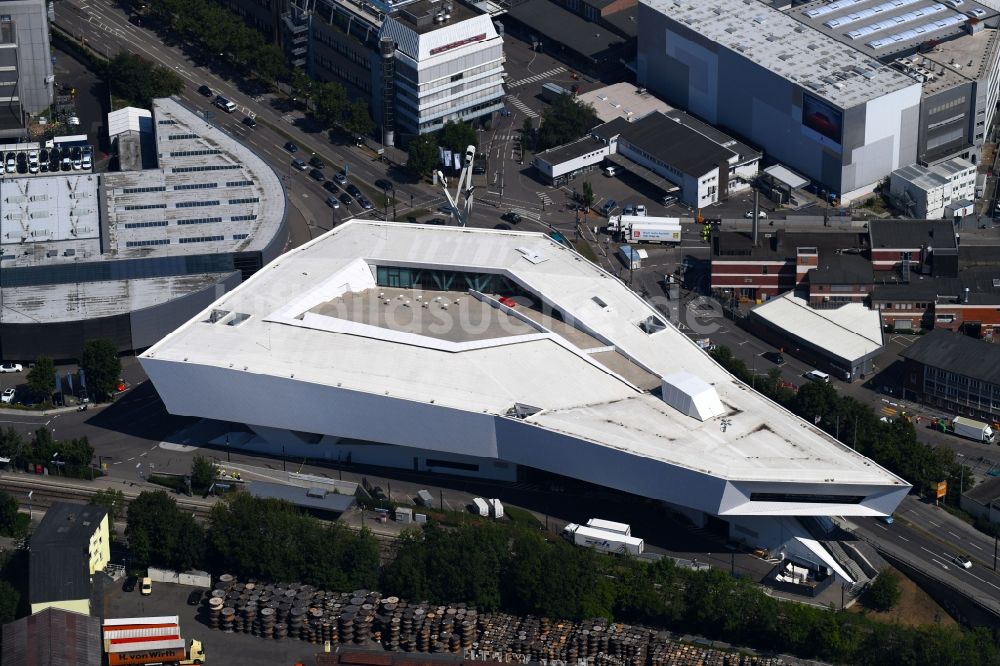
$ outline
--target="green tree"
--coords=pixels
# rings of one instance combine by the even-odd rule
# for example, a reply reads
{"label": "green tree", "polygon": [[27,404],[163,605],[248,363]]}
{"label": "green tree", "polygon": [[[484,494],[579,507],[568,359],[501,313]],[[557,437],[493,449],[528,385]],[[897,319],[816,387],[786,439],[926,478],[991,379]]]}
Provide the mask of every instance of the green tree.
{"label": "green tree", "polygon": [[583,205],[585,214],[590,213],[590,208],[593,204],[595,199],[595,194],[590,181],[585,181],[582,186],[581,199],[580,203]]}
{"label": "green tree", "polygon": [[18,514],[18,502],[10,495],[4,491],[0,490],[0,534],[7,535],[12,535],[16,526]]}
{"label": "green tree", "polygon": [[184,84],[179,75],[171,69],[153,63],[138,55],[121,51],[105,65],[105,78],[110,86],[113,95],[124,98],[139,106],[148,107],[152,99],[177,94],[183,90]]}
{"label": "green tree", "polygon": [[347,99],[346,92],[343,86],[335,82],[317,83],[314,95],[315,103],[314,116],[328,128],[338,124],[341,120],[347,107]]}
{"label": "green tree", "polygon": [[579,139],[600,122],[592,106],[582,103],[574,97],[565,95],[556,98],[550,107],[544,112],[538,134],[538,148],[542,150],[573,141]]}
{"label": "green tree", "polygon": [[27,383],[26,388],[30,399],[35,402],[42,402],[50,400],[54,391],[56,372],[54,362],[48,357],[39,357],[26,376]]}
{"label": "green tree", "polygon": [[406,165],[407,170],[416,176],[422,177],[430,174],[440,163],[440,158],[438,144],[435,136],[429,133],[420,135],[411,140],[408,147],[408,159]]}
{"label": "green tree", "polygon": [[16,619],[18,606],[20,601],[20,593],[11,584],[6,581],[0,581],[0,624],[5,624],[11,622]]}
{"label": "green tree", "polygon": [[112,525],[124,516],[126,504],[124,494],[119,490],[109,488],[97,491],[91,498],[89,504],[101,506],[107,509],[109,514],[109,519]]}
{"label": "green tree", "polygon": [[448,150],[459,153],[464,155],[466,150],[469,145],[478,146],[478,134],[470,124],[463,122],[447,121],[439,133],[438,144]]}
{"label": "green tree", "polygon": [[876,611],[887,611],[891,609],[899,602],[901,595],[901,590],[899,577],[892,569],[886,569],[881,572],[866,592],[865,603]]}
{"label": "green tree", "polygon": [[367,103],[360,99],[354,99],[345,111],[344,124],[345,128],[355,137],[364,137],[370,135],[374,130],[375,124],[369,112],[369,108]]}
{"label": "green tree", "polygon": [[179,510],[175,502],[163,491],[145,491],[129,504],[127,515],[126,534],[134,562],[141,566],[153,565],[177,569],[205,568],[205,533],[190,514]]}
{"label": "green tree", "polygon": [[217,468],[208,457],[199,454],[194,456],[192,463],[191,478],[191,486],[195,491],[206,492],[218,476],[219,472]]}
{"label": "green tree", "polygon": [[292,95],[300,100],[307,105],[309,100],[313,97],[316,86],[316,82],[301,69],[296,68],[292,71],[290,85]]}
{"label": "green tree", "polygon": [[85,373],[87,385],[94,396],[97,400],[106,400],[114,393],[121,375],[121,364],[116,348],[110,340],[105,339],[89,340],[85,345],[81,359],[81,366]]}

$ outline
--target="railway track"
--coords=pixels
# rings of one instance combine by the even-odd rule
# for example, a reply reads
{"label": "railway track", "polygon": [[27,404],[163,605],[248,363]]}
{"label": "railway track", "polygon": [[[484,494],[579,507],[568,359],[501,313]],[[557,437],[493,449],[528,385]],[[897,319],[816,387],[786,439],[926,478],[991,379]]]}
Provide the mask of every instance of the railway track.
{"label": "railway track", "polygon": [[[45,508],[57,501],[88,501],[98,491],[104,488],[71,482],[52,481],[43,477],[30,477],[19,475],[2,474],[0,478],[0,488],[11,494],[20,504],[34,508]],[[199,519],[206,519],[214,503],[180,496],[172,496],[180,510],[192,512]],[[126,501],[126,506],[147,488],[139,488],[124,485],[120,488],[111,488],[122,492]],[[28,492],[32,492],[31,502],[27,500]]]}

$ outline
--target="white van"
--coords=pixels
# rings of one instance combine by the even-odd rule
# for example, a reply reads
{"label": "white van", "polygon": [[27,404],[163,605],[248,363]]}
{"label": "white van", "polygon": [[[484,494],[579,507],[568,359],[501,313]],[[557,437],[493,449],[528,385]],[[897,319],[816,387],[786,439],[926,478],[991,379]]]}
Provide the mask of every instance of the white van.
{"label": "white van", "polygon": [[826,373],[816,370],[812,370],[804,374],[805,378],[812,381],[816,381],[820,382],[829,383],[831,377]]}
{"label": "white van", "polygon": [[612,177],[616,176],[617,170],[616,166],[608,166],[603,169],[604,175],[608,177]]}

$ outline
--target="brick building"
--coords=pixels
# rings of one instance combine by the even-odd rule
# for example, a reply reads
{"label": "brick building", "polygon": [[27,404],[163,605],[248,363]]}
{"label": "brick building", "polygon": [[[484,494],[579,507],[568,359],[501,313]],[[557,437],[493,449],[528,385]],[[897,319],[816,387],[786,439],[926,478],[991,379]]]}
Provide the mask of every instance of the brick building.
{"label": "brick building", "polygon": [[893,271],[903,274],[902,281],[906,282],[910,272],[947,277],[956,277],[958,269],[958,238],[955,233],[953,222],[945,220],[874,220],[869,223],[869,235],[872,265],[876,272]]}
{"label": "brick building", "polygon": [[836,307],[845,303],[864,303],[872,289],[874,278],[871,262],[859,253],[835,253],[824,253],[815,269],[808,271],[809,302],[812,307]]}
{"label": "brick building", "polygon": [[884,324],[899,330],[926,328],[944,329],[1000,343],[1000,268],[978,268],[961,271],[958,278],[911,275],[908,283],[898,282],[876,285],[872,293],[871,308],[881,310]]}
{"label": "brick building", "polygon": [[[711,279],[712,290],[724,298],[763,301],[795,288],[805,288],[810,274],[822,266],[830,266],[825,271],[824,286],[832,289],[826,293],[817,292],[819,303],[829,293],[833,294],[832,287],[841,278],[834,275],[834,266],[845,265],[852,262],[834,258],[852,254],[859,255],[867,248],[867,234],[854,232],[789,232],[779,230],[775,232],[759,234],[759,242],[755,245],[749,232],[722,232],[713,236]],[[857,290],[857,284],[852,282],[850,293]]]}
{"label": "brick building", "polygon": [[935,329],[922,336],[913,344],[899,353],[904,360],[902,379],[903,398],[939,407],[953,413],[991,422],[1000,421],[1000,346],[942,329]]}

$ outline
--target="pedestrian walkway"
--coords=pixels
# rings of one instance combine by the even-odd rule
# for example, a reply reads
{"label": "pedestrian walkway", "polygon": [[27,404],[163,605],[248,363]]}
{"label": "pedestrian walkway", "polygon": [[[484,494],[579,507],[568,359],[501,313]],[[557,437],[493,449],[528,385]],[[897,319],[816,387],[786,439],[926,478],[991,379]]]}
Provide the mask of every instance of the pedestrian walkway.
{"label": "pedestrian walkway", "polygon": [[536,192],[536,194],[541,201],[543,206],[552,206],[552,200],[546,192]]}
{"label": "pedestrian walkway", "polygon": [[540,115],[534,111],[518,98],[512,95],[508,95],[504,98],[520,112],[530,118],[536,118]]}
{"label": "pedestrian walkway", "polygon": [[508,89],[536,82],[556,75],[566,71],[566,68],[561,66],[536,75],[510,82],[506,85]]}

